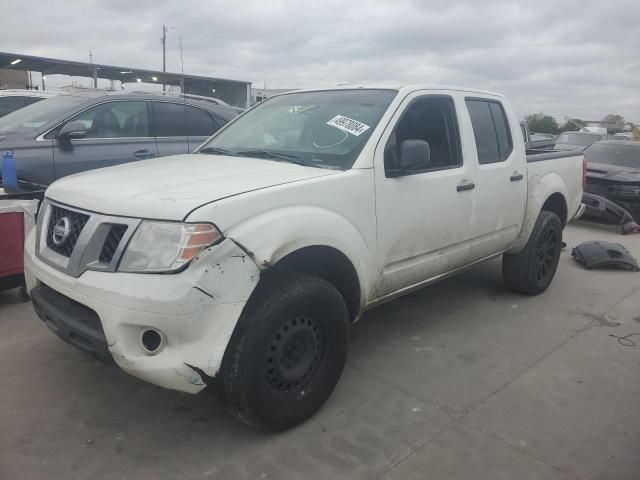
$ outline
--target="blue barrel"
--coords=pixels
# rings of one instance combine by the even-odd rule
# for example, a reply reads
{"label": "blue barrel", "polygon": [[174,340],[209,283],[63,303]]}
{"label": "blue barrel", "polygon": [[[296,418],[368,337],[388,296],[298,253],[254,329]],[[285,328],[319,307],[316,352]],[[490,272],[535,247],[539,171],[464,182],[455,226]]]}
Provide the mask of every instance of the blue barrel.
{"label": "blue barrel", "polygon": [[16,164],[15,162],[14,153],[11,151],[4,151],[2,159],[2,166],[1,170],[2,174],[2,181],[4,189],[17,189],[18,185]]}

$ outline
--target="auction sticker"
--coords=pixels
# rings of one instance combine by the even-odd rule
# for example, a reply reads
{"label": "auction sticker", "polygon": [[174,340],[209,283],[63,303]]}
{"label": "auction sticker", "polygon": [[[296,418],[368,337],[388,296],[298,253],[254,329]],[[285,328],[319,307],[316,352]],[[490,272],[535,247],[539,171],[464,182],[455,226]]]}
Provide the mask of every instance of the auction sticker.
{"label": "auction sticker", "polygon": [[351,134],[355,136],[359,136],[370,128],[370,126],[358,121],[342,115],[337,115],[326,123],[326,124],[334,127]]}

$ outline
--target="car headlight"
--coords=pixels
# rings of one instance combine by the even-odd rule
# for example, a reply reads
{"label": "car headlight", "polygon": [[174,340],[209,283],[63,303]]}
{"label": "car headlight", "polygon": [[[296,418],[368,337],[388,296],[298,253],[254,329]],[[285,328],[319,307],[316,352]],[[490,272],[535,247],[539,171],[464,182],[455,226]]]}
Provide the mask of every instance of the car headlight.
{"label": "car headlight", "polygon": [[208,223],[190,223],[143,221],[139,226],[129,242],[119,266],[118,270],[124,272],[146,273],[159,272],[174,272],[184,267],[199,253],[206,248],[221,241],[223,237],[219,230],[213,225]]}

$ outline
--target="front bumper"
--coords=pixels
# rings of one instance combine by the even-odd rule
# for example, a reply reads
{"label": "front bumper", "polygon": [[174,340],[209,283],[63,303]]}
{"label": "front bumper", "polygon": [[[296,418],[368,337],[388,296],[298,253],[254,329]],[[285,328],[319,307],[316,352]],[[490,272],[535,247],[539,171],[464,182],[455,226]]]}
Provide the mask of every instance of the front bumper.
{"label": "front bumper", "polygon": [[[34,298],[34,307],[41,318],[65,340],[103,360],[109,360],[109,356],[125,371],[148,382],[167,388],[196,394],[205,387],[207,379],[198,372],[203,372],[208,377],[215,377],[219,369],[226,347],[244,306],[259,279],[260,271],[253,261],[230,238],[198,255],[187,269],[180,273],[167,275],[88,271],[76,278],[66,274],[43,262],[35,255],[35,233],[33,229],[28,236],[25,247],[25,277],[28,290]],[[141,339],[142,332],[150,328],[161,332],[162,346],[151,355],[142,347]],[[95,327],[88,331],[82,327],[90,316],[93,311],[103,332],[103,341]],[[63,303],[51,301],[52,296],[48,289],[70,300],[65,308]]]}

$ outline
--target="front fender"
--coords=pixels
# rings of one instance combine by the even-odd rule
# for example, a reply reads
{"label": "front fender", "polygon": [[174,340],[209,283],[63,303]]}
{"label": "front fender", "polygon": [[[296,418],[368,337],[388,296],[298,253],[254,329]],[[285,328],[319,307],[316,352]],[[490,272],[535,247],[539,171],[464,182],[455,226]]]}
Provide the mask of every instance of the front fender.
{"label": "front fender", "polygon": [[261,270],[266,270],[291,253],[305,247],[314,246],[325,246],[334,248],[344,254],[353,265],[359,280],[364,302],[370,289],[368,279],[372,277],[374,242],[369,242],[353,223],[337,212],[314,206],[288,206],[264,212],[235,226],[224,234],[246,251]]}
{"label": "front fender", "polygon": [[566,186],[561,176],[555,172],[551,172],[543,175],[534,175],[529,178],[527,205],[522,227],[520,233],[512,246],[506,253],[512,254],[520,252],[525,246],[532,232],[541,210],[547,199],[556,193],[561,194],[565,200],[568,198]]}

